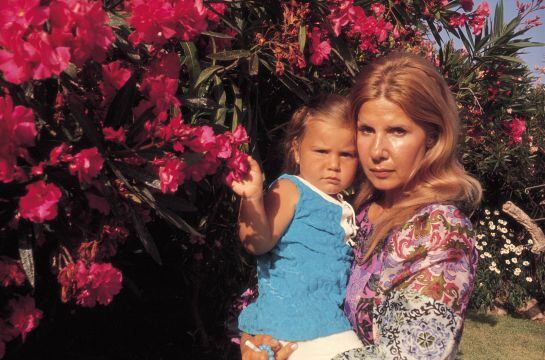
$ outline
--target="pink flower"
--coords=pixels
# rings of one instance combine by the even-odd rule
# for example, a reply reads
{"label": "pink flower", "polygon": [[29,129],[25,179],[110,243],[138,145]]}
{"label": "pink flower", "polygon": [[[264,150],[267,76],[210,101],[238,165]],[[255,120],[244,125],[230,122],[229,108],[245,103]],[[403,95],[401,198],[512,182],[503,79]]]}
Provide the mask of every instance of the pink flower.
{"label": "pink flower", "polygon": [[510,138],[510,144],[518,144],[522,142],[522,134],[525,132],[526,128],[526,124],[525,120],[521,117],[515,116],[513,120],[506,125],[507,127],[507,132]]}
{"label": "pink flower", "polygon": [[322,64],[324,60],[329,60],[329,55],[331,51],[331,46],[328,38],[321,42],[321,36],[323,32],[318,28],[314,27],[310,35],[311,44],[310,45],[310,50],[311,54],[310,59],[311,63],[318,66]]}
{"label": "pink flower", "polygon": [[245,128],[241,125],[238,125],[232,133],[233,143],[236,145],[240,145],[248,142],[249,138]]}
{"label": "pink flower", "polygon": [[58,211],[57,205],[62,194],[59,188],[54,184],[47,184],[42,180],[26,185],[27,194],[19,199],[19,212],[22,217],[36,223],[42,223],[48,220],[52,220],[57,217]]}
{"label": "pink flower", "polygon": [[24,282],[26,278],[25,274],[21,268],[18,262],[8,257],[2,256],[0,259],[0,284],[5,287],[13,284],[17,286],[21,286]]}
{"label": "pink flower", "polygon": [[0,140],[0,171],[0,181],[5,182],[12,182],[17,176],[18,171],[17,163],[17,156],[26,157],[26,147],[34,145],[34,140],[37,134],[34,116],[31,109],[23,106],[14,106],[10,96],[0,97]]}
{"label": "pink flower", "polygon": [[227,160],[226,164],[227,166],[228,172],[224,181],[229,185],[233,180],[240,181],[243,177],[249,170],[248,160],[248,155],[241,151],[235,150],[234,154],[231,158]]}
{"label": "pink flower", "polygon": [[32,26],[40,26],[46,21],[49,14],[49,8],[45,6],[40,6],[41,0],[4,0],[0,6],[0,23],[4,30],[15,26],[26,29]]}
{"label": "pink flower", "polygon": [[25,341],[26,335],[38,326],[39,321],[43,316],[42,311],[41,311],[35,307],[35,299],[29,296],[23,296],[9,300],[9,305],[12,311],[8,320],[21,335],[24,342]]}
{"label": "pink flower", "polygon": [[449,20],[449,25],[453,26],[454,27],[459,27],[463,25],[468,21],[468,17],[467,16],[462,14],[463,15],[453,15]]}
{"label": "pink flower", "polygon": [[106,127],[104,128],[103,129],[103,133],[105,140],[106,140],[119,143],[124,143],[125,141],[125,137],[124,128],[119,126],[118,130],[115,130],[111,127]]}
{"label": "pink flower", "polygon": [[202,153],[212,149],[216,142],[216,138],[213,129],[209,126],[200,126],[192,128],[192,139],[185,144],[192,149],[191,150],[198,153]]}
{"label": "pink flower", "polygon": [[373,3],[371,6],[371,10],[374,12],[377,17],[381,16],[384,12],[385,11],[385,7],[383,4],[377,3]]}
{"label": "pink flower", "polygon": [[197,182],[203,180],[204,176],[214,174],[217,170],[220,164],[220,162],[214,153],[209,152],[204,155],[202,159],[196,163],[188,167],[185,172],[192,180]]}
{"label": "pink flower", "polygon": [[480,35],[486,21],[486,18],[489,16],[490,12],[489,8],[489,4],[485,1],[479,5],[474,14],[473,18],[471,22],[471,26],[473,27],[473,33],[476,35]]}
{"label": "pink flower", "polygon": [[85,192],[85,195],[88,201],[89,207],[96,210],[105,215],[108,215],[110,212],[110,206],[108,202],[104,197],[98,196],[90,192]]}
{"label": "pink flower", "polygon": [[206,21],[207,15],[207,11],[201,0],[179,0],[175,1],[171,0],[134,0],[132,7],[132,16],[130,19],[130,23],[134,30],[129,39],[136,44],[142,41],[158,45],[162,45],[175,35],[183,41],[189,41],[206,30],[208,25]]}
{"label": "pink flower", "polygon": [[53,148],[50,153],[50,157],[49,164],[54,166],[55,165],[59,164],[59,162],[63,160],[63,155],[66,151],[70,149],[70,148],[67,144],[63,143],[62,144],[58,146]]}
{"label": "pink flower", "polygon": [[208,20],[214,23],[218,23],[220,21],[220,17],[217,13],[221,14],[222,15],[224,14],[227,7],[227,4],[223,3],[210,3],[209,6],[214,10],[208,9],[206,11],[206,15]]}
{"label": "pink flower", "polygon": [[107,102],[108,102],[115,96],[115,92],[123,87],[126,82],[131,76],[131,71],[122,67],[122,62],[119,60],[106,64],[102,64],[102,71],[103,81],[100,85],[100,88]]}
{"label": "pink flower", "polygon": [[474,5],[473,0],[461,0],[459,1],[464,11],[468,12],[472,10],[473,6]]}
{"label": "pink flower", "polygon": [[90,184],[93,178],[99,174],[103,166],[104,160],[98,151],[97,147],[92,147],[94,148],[85,149],[80,152],[73,157],[72,161],[69,166],[69,170],[72,175],[78,174],[78,178],[81,183],[85,183]]}
{"label": "pink flower", "polygon": [[76,263],[77,272],[75,273],[76,286],[79,292],[76,298],[76,302],[84,307],[94,307],[97,302],[103,305],[107,305],[112,301],[113,297],[120,292],[122,285],[122,273],[109,263],[93,263],[88,268],[81,260]]}
{"label": "pink flower", "polygon": [[178,159],[169,159],[165,161],[164,166],[159,167],[159,177],[161,185],[161,190],[164,194],[168,192],[173,193],[177,191],[179,185],[183,184],[185,179],[185,175],[183,171],[186,166],[183,162]]}

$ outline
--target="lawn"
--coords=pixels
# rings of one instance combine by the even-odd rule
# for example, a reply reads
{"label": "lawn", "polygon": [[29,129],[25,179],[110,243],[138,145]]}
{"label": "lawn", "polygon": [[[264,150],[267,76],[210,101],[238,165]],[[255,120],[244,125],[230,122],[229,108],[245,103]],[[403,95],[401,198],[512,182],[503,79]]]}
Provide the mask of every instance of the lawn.
{"label": "lawn", "polygon": [[523,319],[515,318],[508,316],[494,316],[482,314],[470,313],[466,319],[464,331],[459,353],[458,359],[465,360],[475,360],[484,359],[488,360],[499,359],[508,359],[541,360],[545,359],[545,324]]}

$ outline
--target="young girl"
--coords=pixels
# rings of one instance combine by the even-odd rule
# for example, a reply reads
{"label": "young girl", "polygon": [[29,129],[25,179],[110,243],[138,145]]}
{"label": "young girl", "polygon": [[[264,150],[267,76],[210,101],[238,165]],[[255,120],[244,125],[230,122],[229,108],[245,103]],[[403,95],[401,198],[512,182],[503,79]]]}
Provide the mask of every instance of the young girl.
{"label": "young girl", "polygon": [[242,198],[239,219],[239,236],[248,252],[259,256],[257,260],[259,298],[242,311],[239,317],[239,330],[249,334],[269,334],[282,341],[298,341],[298,348],[289,359],[330,359],[340,352],[362,346],[342,311],[348,272],[351,264],[351,238],[356,232],[353,208],[342,199],[341,192],[352,184],[358,163],[355,139],[355,126],[350,117],[350,104],[346,98],[335,95],[320,96],[296,111],[288,125],[285,141],[285,174],[273,183],[264,197],[263,190],[263,175],[256,161],[250,158],[250,172],[243,181],[232,183],[232,190]]}

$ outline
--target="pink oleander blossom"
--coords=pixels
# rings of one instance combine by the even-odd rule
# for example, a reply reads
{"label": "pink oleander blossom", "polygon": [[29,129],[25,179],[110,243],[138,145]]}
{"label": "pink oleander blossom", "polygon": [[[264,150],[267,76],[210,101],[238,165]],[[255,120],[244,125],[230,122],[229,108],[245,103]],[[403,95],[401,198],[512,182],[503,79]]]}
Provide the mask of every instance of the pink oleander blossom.
{"label": "pink oleander blossom", "polygon": [[20,286],[25,282],[26,276],[21,267],[18,261],[5,256],[0,256],[0,284],[4,287],[12,285]]}
{"label": "pink oleander blossom", "polygon": [[90,184],[93,178],[97,176],[100,172],[103,166],[104,160],[98,151],[97,147],[92,147],[94,148],[85,149],[80,152],[74,156],[69,166],[69,170],[72,175],[77,174],[80,182]]}
{"label": "pink oleander blossom", "polygon": [[323,61],[329,59],[329,55],[331,51],[331,46],[329,40],[327,37],[324,41],[320,40],[323,32],[315,26],[310,34],[310,51],[311,55],[310,58],[311,63],[317,66],[322,65]]}
{"label": "pink oleander blossom", "polygon": [[522,135],[526,129],[526,123],[525,119],[521,117],[515,116],[512,121],[506,124],[507,129],[507,133],[510,138],[510,144],[518,144],[522,142]]}
{"label": "pink oleander blossom", "polygon": [[115,96],[116,91],[122,88],[131,76],[131,71],[128,69],[122,67],[123,62],[119,60],[106,64],[102,64],[102,70],[103,82],[100,84],[100,88],[105,98],[105,101],[108,102]]}
{"label": "pink oleander blossom", "polygon": [[486,20],[490,13],[489,6],[489,4],[485,1],[478,6],[475,12],[472,20],[470,23],[473,29],[473,33],[476,35],[480,35],[484,26],[486,22]]}
{"label": "pink oleander blossom", "polygon": [[42,311],[36,308],[34,298],[27,296],[20,296],[20,297],[9,300],[9,306],[11,309],[11,314],[8,319],[8,320],[22,337],[24,342],[26,338],[26,335],[38,326],[40,320],[43,316]]}
{"label": "pink oleander blossom", "polygon": [[462,7],[464,11],[468,12],[472,10],[474,5],[474,1],[472,0],[459,0],[460,4]]}
{"label": "pink oleander blossom", "polygon": [[215,144],[216,138],[213,129],[209,126],[200,126],[192,128],[192,140],[187,141],[186,145],[193,151],[198,153],[202,153],[207,151],[213,148]]}
{"label": "pink oleander blossom", "polygon": [[26,185],[27,193],[19,199],[19,212],[22,217],[36,223],[42,223],[45,221],[56,219],[58,212],[58,202],[62,195],[60,189],[53,183],[48,184],[42,180]]}
{"label": "pink oleander blossom", "polygon": [[3,0],[0,6],[0,22],[2,30],[8,29],[14,26],[18,26],[21,28],[26,29],[32,26],[40,26],[46,21],[49,15],[49,8],[45,6],[41,6],[41,0]]}
{"label": "pink oleander blossom", "polygon": [[134,29],[134,31],[129,38],[135,44],[142,42],[152,43],[158,45],[162,45],[171,38],[175,36],[184,41],[189,41],[207,29],[207,10],[203,4],[202,0],[134,0],[131,5],[132,15],[129,22]]}
{"label": "pink oleander blossom", "polygon": [[233,180],[240,181],[244,175],[248,173],[249,169],[248,160],[248,155],[241,151],[235,150],[233,156],[226,161],[227,169],[227,174],[225,178],[225,183],[230,184]]}
{"label": "pink oleander blossom", "polygon": [[102,305],[107,305],[112,301],[113,297],[120,292],[122,285],[122,273],[109,263],[92,263],[89,267],[81,260],[76,263],[76,270],[75,279],[78,292],[76,296],[76,303],[84,307],[93,307],[98,303]]}
{"label": "pink oleander blossom", "polygon": [[173,158],[175,159],[167,159],[164,163],[164,165],[159,167],[158,173],[161,186],[161,191],[164,193],[175,193],[180,185],[185,181],[185,175],[183,171],[186,166],[181,160]]}
{"label": "pink oleander blossom", "polygon": [[20,170],[17,166],[17,156],[26,157],[26,147],[33,146],[37,133],[34,115],[31,109],[23,106],[14,106],[10,96],[0,97],[0,140],[0,171],[0,181],[7,183],[12,181],[20,177]]}
{"label": "pink oleander blossom", "polygon": [[125,140],[125,136],[124,127],[119,127],[116,131],[114,128],[110,127],[104,127],[103,129],[103,133],[105,140],[120,143],[124,143],[126,139]]}

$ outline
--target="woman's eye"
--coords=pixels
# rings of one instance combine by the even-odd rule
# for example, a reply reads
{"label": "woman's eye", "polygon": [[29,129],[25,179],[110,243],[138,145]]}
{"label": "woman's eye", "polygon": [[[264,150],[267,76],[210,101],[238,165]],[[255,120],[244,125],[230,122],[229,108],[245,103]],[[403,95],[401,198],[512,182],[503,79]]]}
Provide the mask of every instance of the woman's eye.
{"label": "woman's eye", "polygon": [[403,135],[407,133],[407,130],[403,128],[399,127],[396,127],[391,129],[391,133],[395,134],[396,135]]}
{"label": "woman's eye", "polygon": [[317,149],[314,151],[320,154],[327,154],[327,150],[321,149]]}
{"label": "woman's eye", "polygon": [[373,129],[367,126],[363,126],[363,125],[359,127],[358,130],[361,133],[368,134],[373,132]]}

